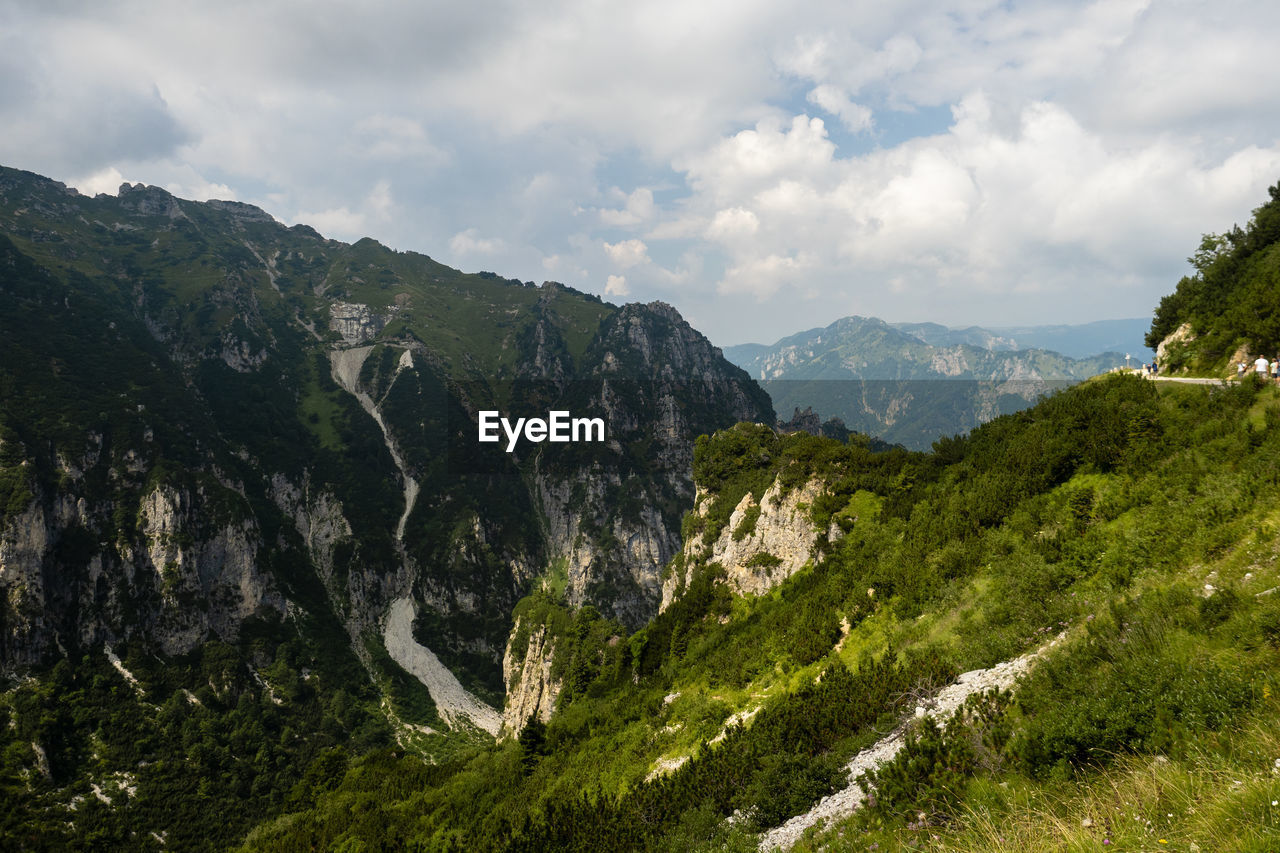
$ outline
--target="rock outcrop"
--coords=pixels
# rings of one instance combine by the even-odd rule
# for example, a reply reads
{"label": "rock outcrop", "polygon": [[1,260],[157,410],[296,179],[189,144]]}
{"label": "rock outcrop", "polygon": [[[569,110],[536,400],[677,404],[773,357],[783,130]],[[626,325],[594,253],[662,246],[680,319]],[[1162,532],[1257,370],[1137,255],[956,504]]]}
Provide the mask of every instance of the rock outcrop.
{"label": "rock outcrop", "polygon": [[[709,542],[705,533],[695,534],[685,543],[680,560],[663,583],[661,609],[668,607],[690,580],[689,576],[696,566],[717,563],[725,570],[726,580],[737,594],[762,594],[793,575],[815,557],[815,547],[825,532],[815,527],[808,511],[824,488],[818,480],[812,480],[800,487],[783,492],[780,480],[774,480],[758,502],[751,493],[746,494],[735,508],[726,526]],[[699,491],[694,511],[705,517],[716,495]]]}
{"label": "rock outcrop", "polygon": [[358,346],[373,340],[389,321],[389,316],[375,312],[368,305],[338,301],[329,306],[330,320],[329,324],[331,329],[339,334],[348,346]]}
{"label": "rock outcrop", "polygon": [[270,578],[258,569],[257,556],[262,540],[255,521],[249,517],[209,525],[201,516],[207,511],[189,491],[159,485],[144,497],[139,512],[142,547],[136,550],[126,547],[121,553],[132,565],[132,573],[142,569],[153,573],[160,591],[161,606],[153,636],[162,651],[170,655],[187,652],[212,635],[228,641],[236,639],[242,622],[265,606],[283,615],[286,603]]}
{"label": "rock outcrop", "polygon": [[108,520],[118,515],[115,505],[71,492],[43,501],[38,495],[24,511],[9,517],[0,533],[0,625],[0,661],[8,665],[32,665],[71,643],[89,644],[142,636],[165,654],[183,654],[212,638],[234,642],[245,619],[271,610],[282,616],[288,607],[273,578],[257,565],[263,542],[255,519],[212,508],[211,496],[203,490],[158,483],[139,498],[135,533],[113,540],[106,533]]}
{"label": "rock outcrop", "polygon": [[522,653],[516,647],[522,628],[521,621],[517,618],[503,658],[503,675],[507,693],[502,722],[503,732],[517,735],[525,723],[535,716],[544,723],[549,721],[562,686],[562,680],[553,679],[551,674],[556,645],[555,640],[548,638],[546,625],[537,625],[527,629],[527,637]]}
{"label": "rock outcrop", "polygon": [[1158,343],[1156,351],[1156,365],[1166,365],[1171,349],[1184,346],[1194,340],[1195,336],[1190,323],[1184,323]]}
{"label": "rock outcrop", "polygon": [[[683,512],[695,496],[691,477],[693,437],[743,421],[772,423],[773,413],[766,396],[666,303],[626,305],[605,320],[576,368],[564,355],[564,343],[553,346],[538,338],[539,358],[523,367],[528,381],[558,383],[558,406],[584,416],[600,416],[607,425],[607,444],[586,461],[570,467],[557,463],[574,451],[540,450],[533,495],[545,520],[548,562],[564,562],[568,572],[567,600],[575,606],[589,603],[634,628],[653,616],[661,600],[661,570],[680,549],[679,527]],[[560,334],[538,326],[539,333]]]}

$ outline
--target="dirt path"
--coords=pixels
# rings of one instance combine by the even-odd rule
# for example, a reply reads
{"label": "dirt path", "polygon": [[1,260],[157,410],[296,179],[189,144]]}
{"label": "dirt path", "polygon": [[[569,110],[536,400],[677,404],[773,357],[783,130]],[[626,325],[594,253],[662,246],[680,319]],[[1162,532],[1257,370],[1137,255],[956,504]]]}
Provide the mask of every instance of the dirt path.
{"label": "dirt path", "polygon": [[1215,385],[1221,386],[1228,384],[1228,380],[1217,378],[1183,377],[1168,376],[1148,376],[1147,379],[1151,381],[1162,382],[1172,382],[1186,384]]}

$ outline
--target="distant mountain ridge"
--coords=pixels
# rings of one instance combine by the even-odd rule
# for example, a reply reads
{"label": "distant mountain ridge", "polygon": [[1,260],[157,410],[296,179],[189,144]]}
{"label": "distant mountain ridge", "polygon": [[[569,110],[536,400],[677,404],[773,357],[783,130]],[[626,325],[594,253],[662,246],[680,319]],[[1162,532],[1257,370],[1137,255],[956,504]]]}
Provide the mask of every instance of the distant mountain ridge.
{"label": "distant mountain ridge", "polygon": [[1127,353],[1134,362],[1150,361],[1155,354],[1142,342],[1150,322],[1147,318],[1103,320],[1077,325],[1062,325],[952,328],[933,323],[892,323],[893,327],[912,335],[933,346],[949,346],[957,344],[968,344],[995,351],[1045,349],[1078,359],[1114,352]]}
{"label": "distant mountain ridge", "polygon": [[[724,348],[725,358],[742,367],[770,393],[776,409],[784,415],[796,408],[812,407],[824,417],[839,416],[850,428],[915,448],[926,448],[939,436],[964,432],[996,416],[1024,408],[1044,393],[1126,364],[1126,352],[1110,351],[1079,359],[1042,348],[1012,349],[1020,341],[1056,339],[1070,342],[1073,327],[1037,327],[1007,330],[1008,335],[976,327],[954,330],[935,324],[890,324],[880,319],[855,316],[840,319],[825,328],[807,330],[785,338],[770,346],[750,344]],[[1105,340],[1128,336],[1126,321],[1104,321],[1074,337],[1077,352],[1086,340]],[[1131,365],[1141,361],[1132,348],[1127,352]]]}

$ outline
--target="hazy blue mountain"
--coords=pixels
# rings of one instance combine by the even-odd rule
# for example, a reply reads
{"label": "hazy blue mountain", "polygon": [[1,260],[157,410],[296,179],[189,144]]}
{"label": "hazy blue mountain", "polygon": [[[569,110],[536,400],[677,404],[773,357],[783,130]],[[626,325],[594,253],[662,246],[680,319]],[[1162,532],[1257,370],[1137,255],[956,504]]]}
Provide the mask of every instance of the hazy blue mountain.
{"label": "hazy blue mountain", "polygon": [[1129,353],[1136,364],[1151,360],[1155,354],[1142,343],[1150,322],[1147,317],[1098,321],[1075,325],[1064,325],[951,328],[933,323],[893,323],[893,327],[908,333],[933,346],[948,346],[964,344],[1000,351],[1031,349],[1046,349],[1074,358],[1084,358],[1108,352]]}
{"label": "hazy blue mountain", "polygon": [[940,436],[964,432],[998,415],[1023,409],[1043,394],[1125,364],[1125,352],[1106,352],[1079,359],[1044,349],[1010,349],[1017,338],[979,329],[951,330],[932,324],[888,324],[880,319],[845,317],[826,327],[797,333],[769,346],[750,344],[725,348],[725,355],[765,386],[782,418],[797,409],[811,407],[823,417],[840,417],[849,428],[914,448],[926,448]]}

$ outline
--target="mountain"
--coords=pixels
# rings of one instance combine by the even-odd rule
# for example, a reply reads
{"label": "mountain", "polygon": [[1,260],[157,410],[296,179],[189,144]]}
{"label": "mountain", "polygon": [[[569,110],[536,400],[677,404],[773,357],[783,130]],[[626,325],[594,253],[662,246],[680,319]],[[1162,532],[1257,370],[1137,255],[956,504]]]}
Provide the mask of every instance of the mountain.
{"label": "mountain", "polygon": [[[284,816],[258,825],[242,850],[359,849],[394,842],[419,849],[510,851],[1005,849],[1272,849],[1279,829],[1275,812],[1280,680],[1280,580],[1274,506],[1280,501],[1280,390],[1262,381],[1192,384],[1112,374],[1088,380],[920,452],[880,446],[856,434],[843,441],[745,423],[698,439],[692,458],[696,494],[682,525],[682,546],[666,568],[660,613],[634,632],[589,607],[569,607],[546,588],[521,601],[507,658],[509,683],[529,700],[519,738],[457,754],[434,767],[407,751],[364,755]],[[1244,334],[1206,306],[1199,333],[1216,327],[1231,341]]]}
{"label": "mountain", "polygon": [[426,849],[494,851],[872,849],[992,850],[1001,838],[1023,838],[1029,848],[1156,848],[1161,838],[1204,849],[1266,850],[1272,844],[1280,617],[1271,508],[1279,498],[1280,431],[1261,425],[1280,419],[1280,393],[1251,383],[1219,391],[1122,375],[1087,382],[918,454],[743,424],[697,441],[694,462],[697,496],[663,587],[663,611],[633,634],[588,609],[572,610],[546,597],[526,602],[511,650],[513,679],[537,681],[539,699],[518,739],[429,768],[412,755],[376,756],[359,763],[311,805],[257,828],[241,850],[356,848],[390,837]]}
{"label": "mountain", "polygon": [[[5,168],[0,171],[0,668],[11,673],[62,667],[9,713],[27,745],[17,768],[39,755],[33,813],[119,795],[147,819],[76,812],[75,832],[127,833],[142,825],[185,850],[226,843],[282,802],[307,766],[393,738],[436,754],[500,733],[506,684],[502,669],[517,601],[540,586],[636,629],[659,608],[662,568],[679,548],[681,516],[694,495],[690,474],[694,438],[741,421],[774,421],[768,397],[665,304],[615,306],[551,282],[539,287],[487,273],[465,275],[418,254],[392,251],[367,238],[349,246],[302,226],[285,228],[259,209],[237,202],[181,200],[158,188],[125,184],[117,195],[89,198],[40,176]],[[603,441],[479,443],[479,412],[544,419],[555,410],[604,421]],[[166,813],[184,759],[210,801]],[[34,708],[79,690],[75,720],[44,719]],[[231,822],[224,817],[252,789],[257,804]],[[256,730],[228,753],[237,726]],[[188,755],[193,724],[204,747]],[[102,678],[126,680],[99,692]],[[137,741],[139,725],[158,733]]]}
{"label": "mountain", "polygon": [[957,333],[919,323],[904,330],[874,318],[846,317],[824,328],[798,333],[767,347],[751,344],[726,348],[725,356],[744,368],[769,392],[779,413],[810,407],[825,416],[840,418],[849,428],[913,448],[926,448],[940,436],[964,432],[993,417],[1024,408],[1043,394],[1124,364],[1124,353],[1107,353],[1079,360],[1044,350],[1009,350],[993,348],[997,342],[987,337],[984,347],[954,340],[974,336],[972,329]]}
{"label": "mountain", "polygon": [[893,327],[912,335],[933,346],[942,347],[964,344],[997,351],[1037,349],[1051,350],[1075,359],[1083,359],[1110,352],[1129,353],[1135,363],[1149,362],[1155,354],[1144,345],[1145,334],[1150,324],[1148,317],[1097,321],[1084,324],[1002,327],[988,329],[974,326],[955,329],[932,323],[893,323]]}
{"label": "mountain", "polygon": [[[231,203],[194,204],[142,186],[88,200],[36,175],[0,171],[0,769],[0,849],[595,851],[810,849],[1274,849],[1280,700],[1279,389],[1263,381],[1202,384],[1100,375],[915,452],[800,415],[784,433],[759,388],[664,305],[612,307],[566,288],[469,275],[366,241],[346,246]],[[608,422],[604,443],[479,443],[480,411],[526,418],[561,408]],[[1162,349],[1247,335],[1204,304],[1193,332]],[[866,336],[900,342],[903,332],[863,320]],[[896,382],[933,368],[906,359]]]}

